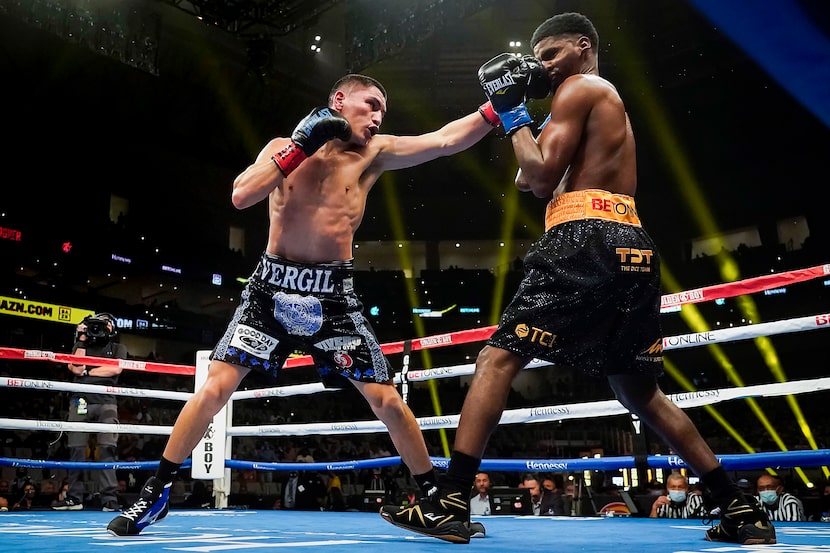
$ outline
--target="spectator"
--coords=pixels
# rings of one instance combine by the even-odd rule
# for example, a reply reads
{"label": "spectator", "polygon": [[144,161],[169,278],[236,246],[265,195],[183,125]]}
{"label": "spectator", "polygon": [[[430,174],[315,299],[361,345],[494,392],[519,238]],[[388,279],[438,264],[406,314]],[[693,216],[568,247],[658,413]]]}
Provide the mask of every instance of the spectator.
{"label": "spectator", "polygon": [[198,479],[193,481],[192,490],[191,494],[187,496],[183,504],[183,508],[194,509],[210,509],[215,507],[215,501],[213,491],[213,482],[210,480],[200,480]]}
{"label": "spectator", "polygon": [[65,477],[63,480],[60,488],[55,499],[55,504],[61,501],[65,501],[69,490],[68,477]]}
{"label": "spectator", "polygon": [[309,449],[304,446],[298,453],[296,458],[296,462],[309,463],[314,463],[315,460]]}
{"label": "spectator", "polygon": [[474,493],[470,500],[470,515],[486,516],[491,514],[491,501],[489,496],[489,492],[491,487],[491,481],[488,473],[484,472],[480,472],[476,474],[474,484]]}
{"label": "spectator", "polygon": [[770,520],[775,521],[805,521],[806,519],[802,502],[795,496],[784,490],[783,483],[779,477],[767,474],[763,474],[757,479],[756,488],[758,493],[757,497]]}
{"label": "spectator", "polygon": [[564,515],[564,503],[561,494],[554,494],[542,488],[541,481],[535,476],[531,474],[526,474],[519,486],[530,490],[531,500],[534,515],[543,516]]}
{"label": "spectator", "polygon": [[563,502],[564,514],[568,516],[572,516],[577,514],[577,504],[576,499],[578,499],[577,494],[577,486],[571,479],[565,486],[564,491],[562,496]]}
{"label": "spectator", "polygon": [[819,498],[819,507],[816,519],[822,522],[830,522],[830,481],[826,481],[822,488],[822,494]]}
{"label": "spectator", "polygon": [[11,482],[9,492],[12,498],[16,498],[21,496],[26,485],[32,484],[32,480],[28,473],[27,469],[23,467],[17,467],[14,478]]}
{"label": "spectator", "polygon": [[38,496],[38,503],[46,507],[50,507],[55,504],[59,495],[59,490],[57,490],[55,482],[51,480],[45,480],[41,482],[40,490]]}
{"label": "spectator", "polygon": [[23,494],[17,502],[13,504],[11,510],[14,511],[22,511],[33,510],[38,507],[37,498],[37,491],[35,485],[31,483],[27,483],[23,488]]}
{"label": "spectator", "polygon": [[555,516],[567,515],[570,511],[565,509],[565,500],[563,492],[557,482],[558,476],[554,476],[547,478],[543,478],[542,483],[543,502],[540,511],[540,515]]}
{"label": "spectator", "polygon": [[658,518],[687,519],[696,518],[705,518],[706,512],[701,494],[690,493],[687,477],[679,473],[671,473],[667,479],[666,486],[667,494],[658,496],[652,505],[649,518]]}
{"label": "spectator", "polygon": [[328,474],[326,506],[328,510],[335,511],[346,511],[346,504],[342,489],[342,485],[340,477],[335,473],[329,470]]}
{"label": "spectator", "polygon": [[7,508],[8,506],[8,501],[11,495],[10,485],[8,480],[2,479],[0,482],[0,498],[7,500]]}

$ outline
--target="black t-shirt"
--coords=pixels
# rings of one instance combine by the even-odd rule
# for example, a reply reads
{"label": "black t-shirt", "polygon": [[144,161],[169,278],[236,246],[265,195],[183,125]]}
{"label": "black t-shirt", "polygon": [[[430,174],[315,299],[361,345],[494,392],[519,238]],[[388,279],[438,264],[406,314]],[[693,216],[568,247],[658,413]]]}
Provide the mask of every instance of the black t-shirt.
{"label": "black t-shirt", "polygon": [[[86,347],[86,351],[85,355],[91,357],[122,359],[127,359],[127,354],[126,345],[111,341],[103,346],[95,346],[87,347],[83,343],[77,344],[73,349],[73,353],[80,347]],[[117,403],[117,396],[104,394],[99,394],[75,392],[71,396],[71,401],[82,396],[88,404]],[[77,374],[73,381],[77,383],[104,386],[110,385],[114,386],[117,385],[119,375],[107,377],[89,376],[78,376]]]}

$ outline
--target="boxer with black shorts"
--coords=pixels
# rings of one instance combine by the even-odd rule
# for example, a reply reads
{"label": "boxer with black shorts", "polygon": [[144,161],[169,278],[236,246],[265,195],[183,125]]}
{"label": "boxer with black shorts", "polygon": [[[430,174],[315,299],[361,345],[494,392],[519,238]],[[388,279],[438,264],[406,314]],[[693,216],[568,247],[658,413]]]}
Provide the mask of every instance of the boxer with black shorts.
{"label": "boxer with black shorts", "polygon": [[[659,321],[660,293],[659,260],[654,244],[641,225],[634,203],[637,181],[634,136],[621,97],[613,85],[598,75],[598,35],[591,21],[581,14],[568,13],[550,18],[538,27],[530,40],[535,57],[501,54],[483,65],[479,72],[480,83],[511,140],[520,167],[515,186],[548,201],[545,231],[524,259],[525,275],[514,298],[503,313],[499,327],[477,357],[475,374],[464,402],[447,473],[430,496],[410,506],[383,506],[380,515],[397,526],[453,542],[469,542],[467,497],[491,434],[501,418],[513,378],[535,357],[582,369],[586,374],[606,377],[618,400],[653,429],[696,472],[710,491],[714,507],[720,507],[720,523],[706,532],[706,539],[744,544],[776,543],[774,528],[755,501],[744,496],[725,471],[688,416],[665,396],[656,382],[662,371],[662,339]],[[535,64],[542,64],[552,96],[549,115],[536,138],[529,130],[533,122],[524,103],[545,91],[539,79],[529,77]]]}
{"label": "boxer with black shorts", "polygon": [[620,374],[657,375],[662,371],[661,340],[659,316],[660,290],[659,261],[655,245],[642,227],[631,197],[598,189],[564,192],[549,203],[546,221],[547,231],[533,245],[524,260],[525,275],[515,296],[502,315],[499,326],[489,340],[487,345],[508,351],[523,359],[542,359],[561,365],[576,367],[593,376]]}
{"label": "boxer with black shorts", "polygon": [[138,534],[147,526],[167,516],[170,485],[179,468],[202,437],[209,424],[251,369],[276,377],[289,352],[299,349],[313,355],[324,383],[330,384],[332,379],[351,382],[366,399],[376,416],[385,424],[396,450],[425,494],[434,487],[435,476],[423,436],[415,418],[393,384],[393,373],[365,317],[352,285],[352,247],[354,235],[364,215],[369,191],[385,171],[407,168],[463,151],[480,140],[501,122],[488,101],[476,111],[427,134],[401,137],[377,133],[388,109],[386,91],[376,79],[352,73],[338,80],[330,91],[327,106],[315,108],[297,125],[290,137],[273,138],[233,183],[232,202],[240,210],[267,200],[270,230],[265,252],[242,294],[242,299],[226,331],[212,353],[206,383],[186,402],[173,428],[155,475],[146,482],[137,501],[108,524],[108,532],[121,536]]}

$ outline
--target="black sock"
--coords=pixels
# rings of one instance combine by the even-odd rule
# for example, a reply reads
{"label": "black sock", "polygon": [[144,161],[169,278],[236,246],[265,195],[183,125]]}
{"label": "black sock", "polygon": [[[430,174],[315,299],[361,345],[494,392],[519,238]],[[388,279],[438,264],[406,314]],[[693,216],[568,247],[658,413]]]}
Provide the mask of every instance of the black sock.
{"label": "black sock", "polygon": [[475,476],[479,469],[481,459],[454,450],[452,453],[446,477],[449,482],[460,489],[471,488],[475,480]]}
{"label": "black sock", "polygon": [[172,462],[166,459],[162,456],[158,467],[155,476],[164,482],[165,484],[173,481],[174,478],[177,474],[181,464]]}
{"label": "black sock", "polygon": [[701,476],[703,482],[710,491],[712,498],[717,505],[725,506],[733,499],[741,496],[741,490],[733,480],[728,475],[722,465]]}
{"label": "black sock", "polygon": [[430,490],[437,482],[435,473],[433,468],[427,472],[422,474],[417,475],[413,475],[413,477],[420,489],[423,495],[426,496]]}

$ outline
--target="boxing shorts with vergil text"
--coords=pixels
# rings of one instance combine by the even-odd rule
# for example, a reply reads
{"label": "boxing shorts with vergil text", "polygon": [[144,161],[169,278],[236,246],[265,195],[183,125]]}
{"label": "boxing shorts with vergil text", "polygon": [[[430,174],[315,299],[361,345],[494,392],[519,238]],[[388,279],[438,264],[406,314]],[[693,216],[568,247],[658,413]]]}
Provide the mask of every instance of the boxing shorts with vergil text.
{"label": "boxing shorts with vergil text", "polygon": [[287,358],[293,354],[302,353],[311,355],[324,384],[331,387],[343,386],[343,378],[365,382],[391,383],[392,371],[370,324],[363,314],[363,306],[353,289],[353,265],[351,260],[309,264],[294,262],[265,252],[242,292],[240,302],[226,331],[211,354],[211,358],[248,368],[277,378]]}
{"label": "boxing shorts with vergil text", "polygon": [[489,345],[507,350],[527,359],[536,358],[575,368],[594,376],[622,374],[639,374],[657,376],[662,373],[662,333],[659,318],[661,291],[658,253],[652,240],[642,227],[632,197],[591,189],[562,194],[549,203],[546,215],[546,231],[531,247],[524,260],[524,276],[516,293],[503,313],[497,329],[488,341]]}

